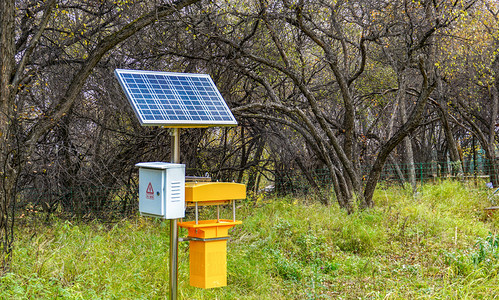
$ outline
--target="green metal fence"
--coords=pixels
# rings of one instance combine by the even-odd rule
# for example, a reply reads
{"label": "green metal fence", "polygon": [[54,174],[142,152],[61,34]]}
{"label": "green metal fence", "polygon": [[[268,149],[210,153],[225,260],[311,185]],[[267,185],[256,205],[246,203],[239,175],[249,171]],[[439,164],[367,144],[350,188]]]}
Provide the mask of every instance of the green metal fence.
{"label": "green metal fence", "polygon": [[41,188],[33,187],[23,188],[18,194],[18,200],[16,204],[17,211],[44,214],[55,214],[60,216],[96,219],[112,219],[125,217],[138,211],[138,190],[136,186],[123,186],[119,188],[102,186],[74,186],[70,187],[45,187]]}
{"label": "green metal fence", "polygon": [[[136,185],[119,187],[91,186],[54,187],[50,186],[38,187],[27,187],[20,190],[16,204],[17,211],[24,213],[29,212],[41,215],[51,215],[55,214],[59,216],[98,219],[113,219],[125,217],[137,213],[138,209],[138,189]],[[476,180],[484,183],[488,181],[488,169],[491,165],[486,161],[481,161],[480,165],[468,161],[458,165],[447,162],[418,163],[413,165],[417,183],[421,184],[426,182],[452,178],[463,180]],[[280,194],[306,194],[312,190],[312,184],[301,171],[292,169],[275,173],[273,192]],[[403,184],[409,181],[410,166],[401,164],[397,165],[387,164],[384,168],[379,181],[391,184]],[[332,186],[331,176],[328,169],[311,170],[311,175],[316,185],[323,188]],[[369,170],[366,166],[360,172],[364,181],[367,177]]]}
{"label": "green metal fence", "polygon": [[[455,163],[449,162],[439,162],[417,163],[412,165],[402,164],[386,164],[380,177],[380,182],[395,184],[399,184],[410,183],[410,175],[411,169],[414,169],[414,178],[417,184],[422,184],[429,181],[434,181],[453,178],[455,179],[466,180],[489,181],[488,173],[491,163],[485,160],[479,162],[467,161]],[[281,194],[305,194],[309,192],[313,186],[307,178],[299,169],[295,170],[288,170],[275,175],[275,191]],[[327,187],[332,185],[330,173],[328,169],[311,170],[311,176],[318,187]],[[367,179],[370,169],[369,167],[364,166],[360,168],[360,175],[363,181]]]}

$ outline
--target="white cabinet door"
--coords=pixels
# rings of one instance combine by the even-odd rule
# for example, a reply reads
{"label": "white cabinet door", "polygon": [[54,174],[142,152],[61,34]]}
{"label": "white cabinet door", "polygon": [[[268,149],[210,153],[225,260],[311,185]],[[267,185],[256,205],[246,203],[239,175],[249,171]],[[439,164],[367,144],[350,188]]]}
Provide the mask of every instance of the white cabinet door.
{"label": "white cabinet door", "polygon": [[139,211],[144,215],[164,217],[165,213],[165,202],[163,198],[165,197],[165,170],[159,170],[143,168],[139,168]]}

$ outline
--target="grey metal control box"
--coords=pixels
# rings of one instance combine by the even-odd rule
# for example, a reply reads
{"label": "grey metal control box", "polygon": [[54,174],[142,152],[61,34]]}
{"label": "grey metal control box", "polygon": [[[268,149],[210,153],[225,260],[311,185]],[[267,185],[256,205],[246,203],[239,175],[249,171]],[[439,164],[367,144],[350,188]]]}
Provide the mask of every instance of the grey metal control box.
{"label": "grey metal control box", "polygon": [[149,216],[167,219],[176,219],[185,217],[185,165],[161,162],[146,162],[136,164],[139,169],[139,210],[142,216]]}

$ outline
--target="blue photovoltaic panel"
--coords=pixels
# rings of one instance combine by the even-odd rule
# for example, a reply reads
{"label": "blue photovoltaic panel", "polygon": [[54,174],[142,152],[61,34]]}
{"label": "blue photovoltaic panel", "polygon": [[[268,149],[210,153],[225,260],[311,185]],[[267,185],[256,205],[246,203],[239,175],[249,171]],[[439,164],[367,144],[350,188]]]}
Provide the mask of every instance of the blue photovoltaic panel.
{"label": "blue photovoltaic panel", "polygon": [[142,125],[154,125],[178,127],[205,126],[226,126],[237,125],[237,122],[208,74],[195,74],[160,72],[116,69],[115,73],[125,93]]}

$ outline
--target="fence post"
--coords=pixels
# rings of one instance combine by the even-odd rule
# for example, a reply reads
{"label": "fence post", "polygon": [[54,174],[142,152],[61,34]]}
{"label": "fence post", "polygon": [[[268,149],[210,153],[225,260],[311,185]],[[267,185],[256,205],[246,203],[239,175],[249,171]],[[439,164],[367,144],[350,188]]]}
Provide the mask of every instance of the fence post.
{"label": "fence post", "polygon": [[421,181],[421,188],[423,185],[423,170],[424,164],[422,161],[420,164],[420,173],[421,177],[420,175]]}

